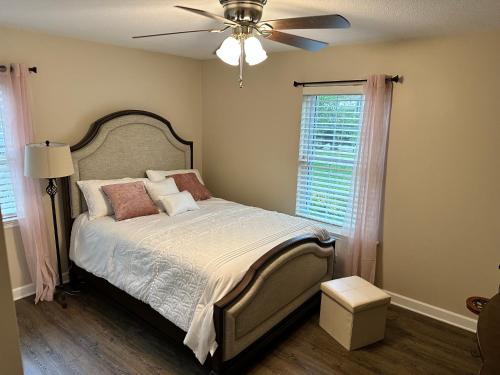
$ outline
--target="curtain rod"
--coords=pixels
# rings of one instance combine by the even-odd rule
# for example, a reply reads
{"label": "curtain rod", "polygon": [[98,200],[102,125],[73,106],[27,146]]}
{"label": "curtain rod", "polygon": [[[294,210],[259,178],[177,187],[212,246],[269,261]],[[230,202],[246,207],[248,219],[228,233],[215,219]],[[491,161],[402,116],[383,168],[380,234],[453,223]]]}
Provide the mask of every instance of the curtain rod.
{"label": "curtain rod", "polygon": [[[28,68],[28,71],[32,73],[36,73],[35,74],[39,71],[37,71],[37,67],[35,66],[33,67]],[[0,72],[5,72],[7,70],[7,66],[3,65],[0,65]],[[12,68],[9,69],[12,71]]]}
{"label": "curtain rod", "polygon": [[[326,81],[306,82],[302,82],[294,81],[293,84],[294,87],[303,86],[307,86],[312,85],[310,86],[319,85],[360,85],[367,82],[367,80],[365,79],[359,79],[357,80],[348,80]],[[401,76],[397,75],[386,79],[396,83],[401,81],[400,77]]]}

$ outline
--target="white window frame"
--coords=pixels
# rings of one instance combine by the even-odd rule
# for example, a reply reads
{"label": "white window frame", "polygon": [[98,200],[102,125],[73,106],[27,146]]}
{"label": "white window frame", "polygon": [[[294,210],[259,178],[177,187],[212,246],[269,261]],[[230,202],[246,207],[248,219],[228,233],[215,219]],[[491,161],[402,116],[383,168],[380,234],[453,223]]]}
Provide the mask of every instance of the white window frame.
{"label": "white window frame", "polygon": [[[4,227],[7,227],[16,226],[18,222],[17,219],[17,212],[13,215],[11,215],[7,217],[3,217],[3,212],[1,217],[0,218],[3,222],[5,224]],[[9,167],[8,159],[4,159],[0,158],[0,165]],[[2,103],[2,89],[0,86],[0,106]],[[1,112],[0,115],[0,128],[4,128],[3,127],[4,125],[2,122]],[[5,139],[0,139],[1,142],[5,143]],[[3,129],[2,129],[2,133],[5,134]],[[12,180],[11,183],[12,185]]]}
{"label": "white window frame", "polygon": [[[304,87],[303,89],[302,96],[339,95],[364,95],[363,89],[363,85],[341,85],[343,86]],[[298,216],[304,217],[308,219],[317,221],[327,225],[329,228],[330,232],[340,236],[345,236],[347,228],[334,223],[329,222],[314,218],[303,216],[299,208],[299,193],[300,175],[301,169],[306,161],[300,160],[303,142],[301,138],[299,142],[297,172],[296,189],[296,201],[295,214]],[[301,113],[300,133],[302,138],[303,130],[302,117],[303,107]],[[358,145],[358,157],[359,155],[359,143]],[[361,116],[361,127],[363,120]],[[358,163],[357,159],[354,163]],[[351,215],[352,214],[352,207],[351,210]]]}

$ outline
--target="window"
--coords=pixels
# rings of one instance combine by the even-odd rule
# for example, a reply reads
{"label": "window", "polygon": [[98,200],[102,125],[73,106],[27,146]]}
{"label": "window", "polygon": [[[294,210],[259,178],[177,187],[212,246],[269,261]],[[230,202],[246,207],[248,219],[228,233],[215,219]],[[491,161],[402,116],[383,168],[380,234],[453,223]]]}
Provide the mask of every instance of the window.
{"label": "window", "polygon": [[13,188],[12,185],[11,173],[7,162],[4,131],[4,125],[2,115],[3,98],[1,88],[0,89],[0,202],[2,214],[2,218],[4,221],[8,220],[12,220],[16,218],[16,206]]}
{"label": "window", "polygon": [[353,171],[357,161],[359,140],[362,123],[364,97],[362,93],[339,87],[332,91],[325,91],[325,88],[310,88],[316,90],[321,89],[323,93],[312,93],[305,88],[304,92],[302,110],[296,204],[296,215],[342,227],[350,220],[352,213],[353,189]]}

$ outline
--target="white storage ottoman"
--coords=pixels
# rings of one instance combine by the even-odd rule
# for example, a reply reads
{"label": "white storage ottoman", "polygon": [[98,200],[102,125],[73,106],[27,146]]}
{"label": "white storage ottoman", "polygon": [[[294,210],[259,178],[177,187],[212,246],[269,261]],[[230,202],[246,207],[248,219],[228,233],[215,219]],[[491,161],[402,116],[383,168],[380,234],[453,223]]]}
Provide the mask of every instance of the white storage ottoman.
{"label": "white storage ottoman", "polygon": [[386,314],[390,299],[389,295],[365,280],[357,276],[353,276],[321,283],[322,296],[321,301],[320,326],[348,350],[353,350],[383,339],[385,334]]}

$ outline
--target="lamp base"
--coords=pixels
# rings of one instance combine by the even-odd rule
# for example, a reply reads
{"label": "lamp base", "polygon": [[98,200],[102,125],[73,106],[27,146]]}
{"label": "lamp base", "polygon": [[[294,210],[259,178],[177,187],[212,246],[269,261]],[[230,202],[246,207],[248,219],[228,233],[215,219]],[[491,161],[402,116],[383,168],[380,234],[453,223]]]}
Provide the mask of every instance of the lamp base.
{"label": "lamp base", "polygon": [[61,285],[57,285],[55,290],[54,293],[54,301],[58,303],[63,309],[66,309],[68,305],[67,296],[77,296],[80,292],[81,291],[73,288],[71,288],[68,284],[66,284]]}
{"label": "lamp base", "polygon": [[67,302],[66,298],[66,294],[63,288],[65,287],[60,288],[62,287],[57,286],[54,293],[54,301],[55,301],[64,309],[66,309],[68,305]]}

